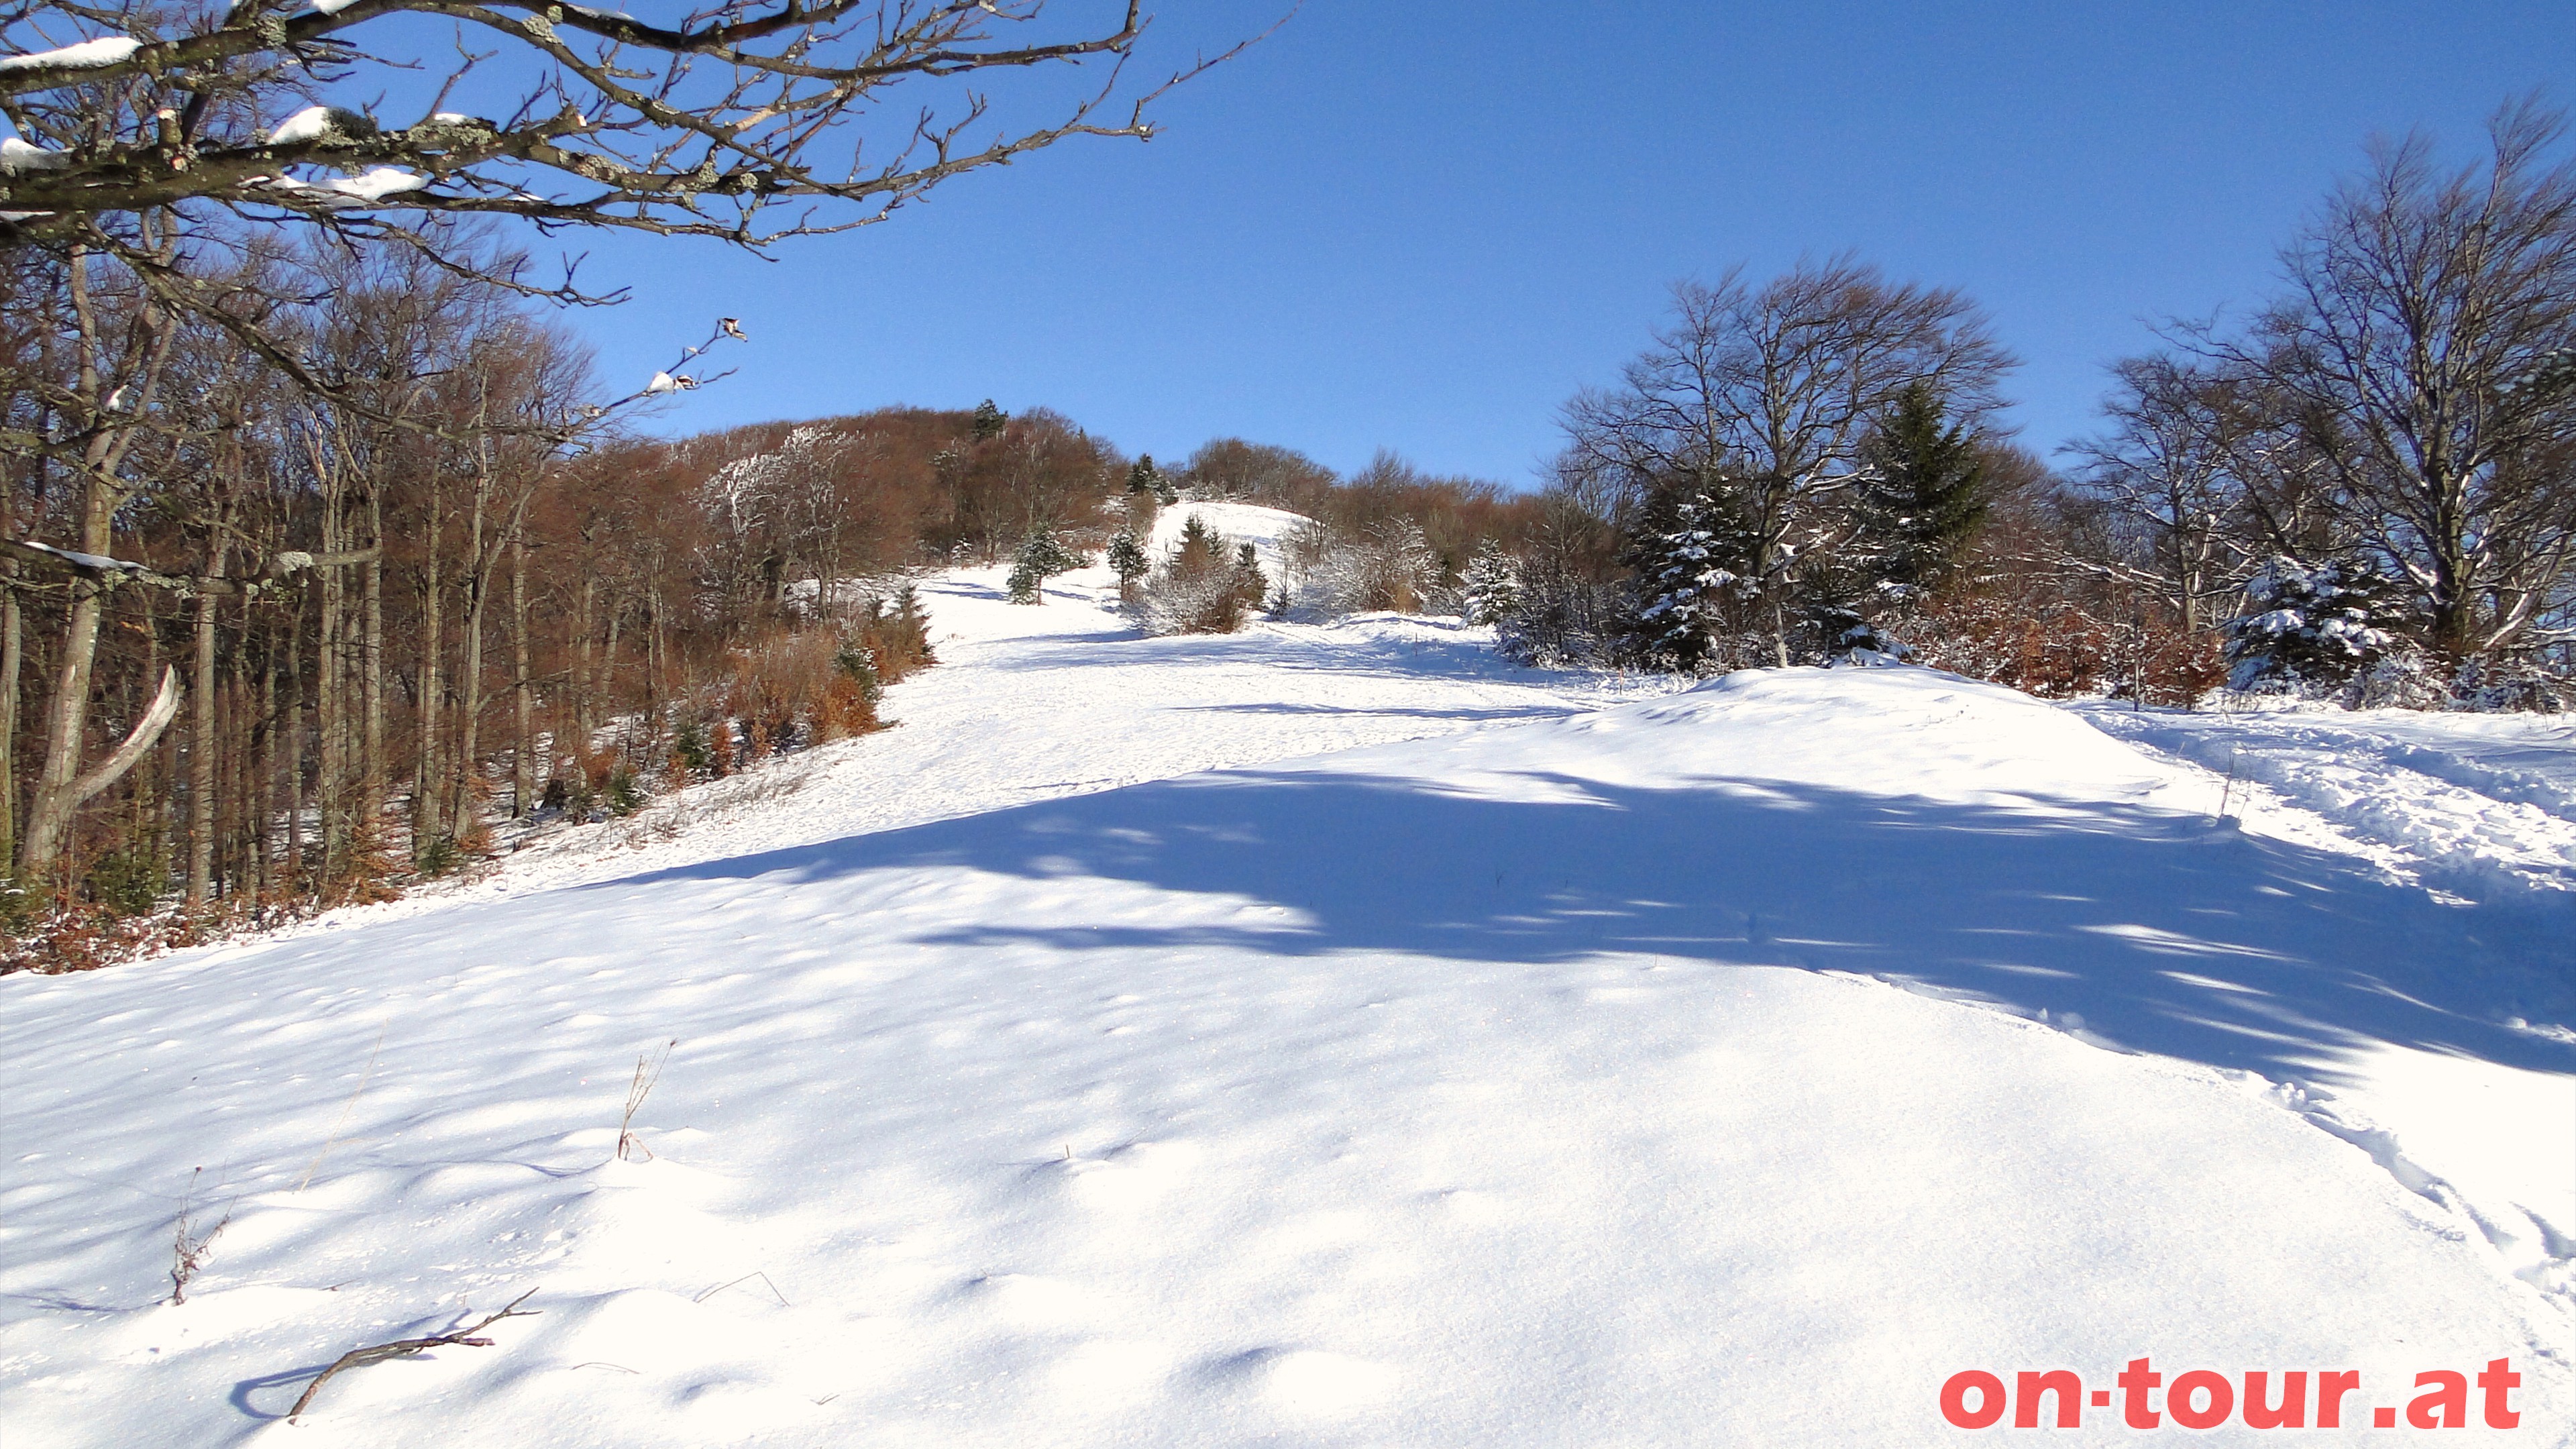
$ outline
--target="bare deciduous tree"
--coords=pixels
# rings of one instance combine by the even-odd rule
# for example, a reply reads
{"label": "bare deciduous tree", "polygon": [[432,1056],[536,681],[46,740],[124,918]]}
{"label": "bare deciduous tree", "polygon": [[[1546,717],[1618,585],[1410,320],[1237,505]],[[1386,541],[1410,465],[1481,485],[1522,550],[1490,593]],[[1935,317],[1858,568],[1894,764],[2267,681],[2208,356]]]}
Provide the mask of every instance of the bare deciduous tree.
{"label": "bare deciduous tree", "polygon": [[2576,550],[2576,381],[2565,360],[2576,355],[2576,160],[2547,164],[2546,153],[2567,134],[2566,117],[2526,99],[2502,107],[2489,126],[2490,156],[2481,164],[2445,171],[2425,135],[2375,145],[2369,172],[2340,186],[2316,222],[2283,255],[2291,290],[2243,337],[2222,337],[2206,326],[2186,334],[2197,350],[2274,390],[2331,472],[2340,519],[2361,543],[2412,580],[2428,619],[2429,644],[2455,658],[2513,649],[2558,598]]}

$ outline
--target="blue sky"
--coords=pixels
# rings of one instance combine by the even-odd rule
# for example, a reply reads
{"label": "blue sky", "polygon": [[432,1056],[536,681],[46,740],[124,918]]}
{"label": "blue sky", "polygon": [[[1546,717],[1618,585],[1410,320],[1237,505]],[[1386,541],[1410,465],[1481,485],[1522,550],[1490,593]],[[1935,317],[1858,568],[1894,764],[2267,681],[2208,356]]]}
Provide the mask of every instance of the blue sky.
{"label": "blue sky", "polygon": [[[1346,471],[1388,446],[1427,468],[1529,485],[1558,443],[1556,409],[1578,385],[1608,380],[1643,344],[1672,280],[1853,249],[1896,276],[1960,287],[1982,302],[2025,364],[2011,385],[2023,441],[2045,452],[2091,427],[2105,362],[2152,345],[2150,321],[2257,301],[2271,288],[2275,252],[2374,134],[2426,127],[2466,160],[2499,101],[2534,87],[2576,104],[2576,5],[2565,3],[1846,3],[1523,0],[1405,4],[1313,0],[1275,36],[1166,100],[1156,141],[1074,143],[955,182],[879,227],[788,245],[767,262],[709,243],[611,238],[592,247],[590,281],[631,285],[629,304],[571,318],[598,345],[610,384],[637,382],[719,313],[741,316],[755,340],[730,381],[690,396],[653,425],[667,432],[910,404],[1052,406],[1127,449],[1172,457],[1227,433],[1292,446]],[[1280,7],[1237,0],[1169,0],[1149,36],[1146,59],[1160,67],[1262,28]]]}

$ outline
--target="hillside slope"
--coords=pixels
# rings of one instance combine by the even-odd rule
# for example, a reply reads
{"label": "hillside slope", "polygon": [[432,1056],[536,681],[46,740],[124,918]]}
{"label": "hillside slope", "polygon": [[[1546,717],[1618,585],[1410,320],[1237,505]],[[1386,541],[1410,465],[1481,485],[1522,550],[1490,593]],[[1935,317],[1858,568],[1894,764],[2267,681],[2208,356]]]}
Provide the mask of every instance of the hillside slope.
{"label": "hillside slope", "polygon": [[[1605,685],[1505,669],[1435,626],[1384,621],[1193,642],[1128,638],[1081,575],[1036,610],[989,603],[982,575],[943,584],[948,663],[898,692],[899,731],[817,753],[806,786],[642,850],[526,860],[466,893],[275,940],[72,978],[0,980],[0,1415],[16,1444],[597,1445],[1905,1444],[1940,1439],[1939,1387],[1954,1371],[2074,1368],[2099,1387],[2134,1356],[2178,1369],[2357,1369],[2361,1405],[2403,1404],[2416,1372],[2515,1360],[2526,1429],[2456,1439],[2554,1445],[2576,1419],[2561,1204],[2462,1198],[2421,1160],[2556,1152],[2576,1036],[2512,1021],[2563,1007],[2567,944],[2395,879],[2289,805],[2215,823],[2207,772],[2143,755],[2052,706],[1919,670],[1777,671],[1587,711]],[[2331,1118],[2318,1094],[2388,1054],[2455,1063],[2516,1125],[2452,1117],[2429,1095],[2421,1144]],[[432,1330],[536,1289],[492,1345],[372,1367],[335,1382],[303,1426],[276,1419],[318,1366],[351,1346]],[[186,1305],[160,1305],[178,1201],[196,1166],[199,1223],[232,1213]],[[653,1161],[611,1160],[636,1053],[678,1039],[635,1125]],[[2088,1409],[2083,1442],[2124,1438],[2114,1410]]]}

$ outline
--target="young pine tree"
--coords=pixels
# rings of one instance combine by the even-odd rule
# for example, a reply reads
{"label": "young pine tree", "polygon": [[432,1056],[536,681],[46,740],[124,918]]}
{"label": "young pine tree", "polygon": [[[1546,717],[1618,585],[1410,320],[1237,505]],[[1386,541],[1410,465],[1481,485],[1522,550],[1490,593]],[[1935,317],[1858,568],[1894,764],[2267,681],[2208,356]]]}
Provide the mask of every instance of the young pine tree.
{"label": "young pine tree", "polygon": [[1200,514],[1194,511],[1186,517],[1178,543],[1178,553],[1183,559],[1223,560],[1224,541],[1206,526]]}
{"label": "young pine tree", "polygon": [[1872,589],[1895,604],[1911,603],[1946,576],[1983,525],[1987,508],[1985,465],[1965,426],[1948,422],[1940,395],[1927,383],[1916,382],[1907,388],[1864,445],[1864,469],[1853,499],[1858,532],[1853,553]]}
{"label": "young pine tree", "polygon": [[1253,544],[1246,542],[1237,546],[1236,569],[1240,588],[1249,602],[1256,605],[1268,595],[1268,580],[1258,561],[1257,553]]}
{"label": "young pine tree", "polygon": [[2401,585],[2365,560],[2332,560],[2313,566],[2276,556],[2259,568],[2245,585],[2246,611],[2225,626],[2231,688],[2286,693],[2327,693],[2343,687],[2384,659],[2404,660],[2412,652],[2406,635],[2412,623]]}
{"label": "young pine tree", "polygon": [[1001,411],[992,399],[988,398],[979,403],[973,415],[972,434],[975,441],[981,442],[1000,435],[1007,424],[1008,416]]}
{"label": "young pine tree", "polygon": [[1041,587],[1045,579],[1078,568],[1082,562],[1066,550],[1048,525],[1041,523],[1031,529],[1016,554],[1013,571],[1008,580],[1009,599],[1016,604],[1038,604],[1042,602]]}
{"label": "young pine tree", "polygon": [[1151,562],[1141,541],[1132,527],[1120,532],[1109,544],[1106,560],[1119,579],[1122,595],[1132,591],[1138,581],[1150,572]]}
{"label": "young pine tree", "polygon": [[1152,571],[1134,603],[1134,612],[1149,633],[1229,633],[1241,628],[1247,610],[1261,603],[1264,584],[1248,544],[1239,546],[1208,528],[1195,511],[1187,518],[1177,547]]}
{"label": "young pine tree", "polygon": [[1518,608],[1520,596],[1517,564],[1495,539],[1488,538],[1481,543],[1462,577],[1461,592],[1466,622],[1478,625],[1498,625]]}
{"label": "young pine tree", "polygon": [[1644,507],[1622,557],[1635,579],[1632,605],[1623,623],[1632,651],[1648,667],[1696,673],[1719,661],[1719,641],[1736,632],[1736,616],[1751,597],[1750,536],[1728,501],[1705,489],[1683,487],[1663,490]]}

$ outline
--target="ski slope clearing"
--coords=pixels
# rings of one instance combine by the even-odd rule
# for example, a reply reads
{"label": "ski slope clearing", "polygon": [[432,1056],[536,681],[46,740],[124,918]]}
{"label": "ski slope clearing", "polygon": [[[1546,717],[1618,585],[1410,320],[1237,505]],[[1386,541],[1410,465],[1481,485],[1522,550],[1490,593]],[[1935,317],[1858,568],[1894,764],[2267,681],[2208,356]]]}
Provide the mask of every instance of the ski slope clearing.
{"label": "ski slope clearing", "polygon": [[[2544,1194],[2461,1188],[2421,1165],[2563,1151],[2576,1035],[2565,1031],[2566,936],[2392,876],[2321,813],[2275,798],[2216,822],[2217,776],[2113,740],[2068,711],[1916,669],[1764,672],[1599,708],[1602,684],[1506,669],[1438,625],[1384,619],[1194,642],[1129,636],[1079,575],[1038,610],[998,605],[998,577],[969,575],[932,600],[947,663],[895,692],[902,729],[807,757],[803,785],[639,850],[542,845],[468,890],[280,938],[75,977],[0,979],[0,1423],[25,1444],[997,1445],[1905,1444],[1947,1441],[1937,1395],[1957,1370],[2075,1368],[2095,1387],[2142,1354],[2162,1368],[2359,1370],[2357,1406],[2404,1404],[2418,1372],[2514,1359],[2523,1427],[2444,1440],[2562,1445],[2576,1416],[2563,1219]],[[301,1426],[279,1418],[313,1372],[350,1347],[441,1330],[537,1290],[491,1338],[335,1379]],[[2321,1094],[2389,1052],[2466,1074],[2391,1092],[2421,1120],[2355,1126]],[[198,1225],[231,1213],[184,1305],[164,1305],[174,1219],[196,1166]],[[679,1040],[634,1125],[653,1160],[612,1156],[636,1054]],[[2128,1441],[2115,1410],[2089,1409],[2076,1442]]]}
{"label": "ski slope clearing", "polygon": [[[663,797],[631,821],[542,832],[505,857],[495,873],[420,890],[402,902],[335,914],[309,929],[332,929],[484,899],[906,826],[1186,774],[1508,722],[1554,718],[1679,687],[1672,680],[1523,670],[1494,656],[1488,632],[1441,621],[1380,613],[1322,626],[1255,623],[1239,635],[1144,638],[1114,610],[1115,577],[1099,566],[1047,582],[1041,607],[1008,604],[1005,567],[941,574],[920,588],[942,664],[890,690],[884,712],[897,728],[770,763],[755,772]],[[1254,513],[1302,522],[1294,515],[1240,505],[1197,505],[1228,524]]]}
{"label": "ski slope clearing", "polygon": [[1177,550],[1191,519],[1232,544],[1251,544],[1265,576],[1276,582],[1290,576],[1286,560],[1288,542],[1302,529],[1312,526],[1313,520],[1301,514],[1259,505],[1217,501],[1190,501],[1158,509],[1147,545],[1149,556],[1160,561]]}

